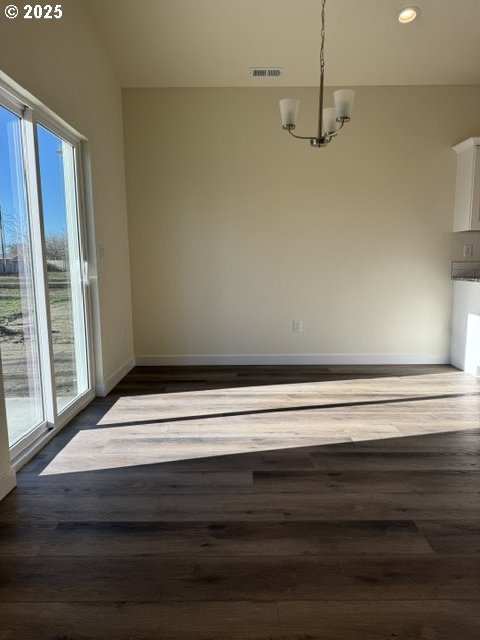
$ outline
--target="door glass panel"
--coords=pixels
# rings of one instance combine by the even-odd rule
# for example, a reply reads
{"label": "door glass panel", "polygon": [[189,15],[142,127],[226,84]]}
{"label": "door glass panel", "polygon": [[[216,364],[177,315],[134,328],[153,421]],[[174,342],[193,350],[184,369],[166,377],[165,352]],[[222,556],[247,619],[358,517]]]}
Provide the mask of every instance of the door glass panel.
{"label": "door glass panel", "polygon": [[31,242],[21,144],[21,121],[17,115],[0,106],[0,338],[9,440],[10,447],[44,421],[44,416],[38,345],[38,335],[33,280]]}
{"label": "door glass panel", "polygon": [[46,254],[55,384],[57,411],[60,412],[80,395],[88,390],[88,364],[83,280],[76,189],[75,160],[75,150],[73,146],[42,126],[37,125],[38,154],[43,222]]}

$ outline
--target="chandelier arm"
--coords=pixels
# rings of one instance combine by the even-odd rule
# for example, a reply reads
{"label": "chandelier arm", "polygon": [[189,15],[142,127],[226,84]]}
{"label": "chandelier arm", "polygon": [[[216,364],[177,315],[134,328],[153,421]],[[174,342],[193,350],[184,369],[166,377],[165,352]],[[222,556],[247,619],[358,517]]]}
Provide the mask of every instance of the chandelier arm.
{"label": "chandelier arm", "polygon": [[340,125],[336,131],[330,134],[329,133],[330,137],[334,137],[342,130],[344,126],[346,121],[343,118],[340,122]]}
{"label": "chandelier arm", "polygon": [[326,135],[325,137],[329,140],[338,135],[338,134],[343,128],[347,120],[343,119],[340,120],[340,125],[336,131]]}
{"label": "chandelier arm", "polygon": [[290,130],[292,129],[286,129],[290,135],[298,139],[305,139],[310,140],[314,139],[314,136],[302,136],[295,134]]}

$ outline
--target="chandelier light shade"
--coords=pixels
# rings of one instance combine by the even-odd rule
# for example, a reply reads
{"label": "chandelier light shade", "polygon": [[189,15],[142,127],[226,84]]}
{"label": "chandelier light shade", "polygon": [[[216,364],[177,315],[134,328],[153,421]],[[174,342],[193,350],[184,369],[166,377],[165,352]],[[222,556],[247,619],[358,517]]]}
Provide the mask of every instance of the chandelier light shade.
{"label": "chandelier light shade", "polygon": [[334,107],[328,107],[323,109],[323,132],[328,135],[333,135],[337,131],[338,127],[336,111]]}
{"label": "chandelier light shade", "polygon": [[285,98],[280,101],[280,110],[281,114],[282,126],[284,128],[292,127],[295,128],[297,121],[298,117],[299,105],[300,104],[298,99]]}
{"label": "chandelier light shade", "polygon": [[333,95],[334,99],[334,103],[337,117],[340,121],[344,118],[351,118],[355,96],[355,91],[350,89],[341,89],[335,91]]}
{"label": "chandelier light shade", "polygon": [[299,100],[291,98],[280,99],[280,108],[282,128],[295,138],[309,140],[312,147],[319,148],[325,147],[338,133],[351,118],[355,95],[355,91],[350,89],[342,89],[334,91],[334,107],[324,107],[324,94],[325,60],[324,54],[325,44],[325,10],[326,0],[321,0],[321,33],[320,56],[320,73],[318,119],[317,131],[315,136],[301,136],[293,133],[297,123],[299,107]]}

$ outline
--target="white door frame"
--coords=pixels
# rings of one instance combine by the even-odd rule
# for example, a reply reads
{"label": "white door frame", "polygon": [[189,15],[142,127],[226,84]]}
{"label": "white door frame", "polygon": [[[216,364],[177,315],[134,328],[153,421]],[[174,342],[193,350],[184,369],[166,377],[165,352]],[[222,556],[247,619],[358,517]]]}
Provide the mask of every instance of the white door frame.
{"label": "white door frame", "polygon": [[[0,103],[21,118],[22,148],[31,236],[37,327],[40,357],[40,368],[45,420],[22,438],[9,449],[13,467],[19,468],[95,397],[95,362],[93,324],[92,319],[93,313],[90,286],[89,258],[95,253],[88,249],[88,238],[94,240],[93,229],[88,229],[84,180],[85,176],[82,148],[86,143],[86,139],[49,110],[43,107],[36,101],[30,101],[28,92],[23,96],[15,83],[8,83],[3,73],[0,77]],[[36,124],[42,125],[74,147],[75,183],[79,245],[82,273],[83,312],[87,340],[87,390],[78,396],[59,413],[56,406],[53,350],[51,342],[51,325],[42,210],[39,180],[38,146],[36,132]]]}

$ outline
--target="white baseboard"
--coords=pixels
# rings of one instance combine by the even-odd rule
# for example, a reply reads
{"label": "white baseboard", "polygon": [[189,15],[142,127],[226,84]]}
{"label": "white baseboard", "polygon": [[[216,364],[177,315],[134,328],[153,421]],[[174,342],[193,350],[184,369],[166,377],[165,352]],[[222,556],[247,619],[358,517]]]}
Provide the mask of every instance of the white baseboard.
{"label": "white baseboard", "polygon": [[450,363],[449,354],[325,354],[303,355],[272,355],[267,355],[146,355],[136,356],[136,366],[198,366],[205,365],[209,366],[248,365],[416,365],[441,365]]}
{"label": "white baseboard", "polygon": [[96,386],[96,395],[100,397],[106,396],[120,381],[135,365],[136,361],[135,357],[132,357],[117,369],[114,373],[104,380],[103,384],[99,382]]}
{"label": "white baseboard", "polygon": [[4,473],[0,477],[0,500],[1,500],[16,487],[16,474],[14,469],[10,469]]}

